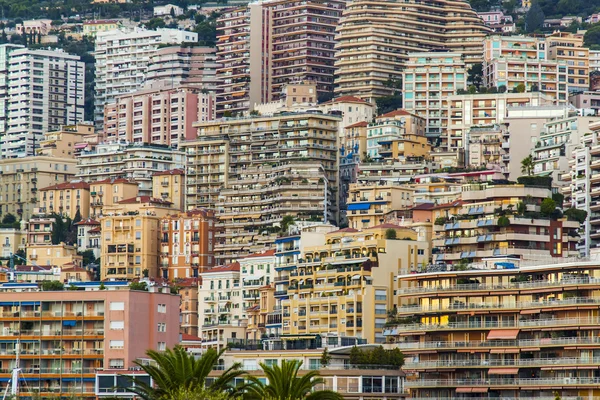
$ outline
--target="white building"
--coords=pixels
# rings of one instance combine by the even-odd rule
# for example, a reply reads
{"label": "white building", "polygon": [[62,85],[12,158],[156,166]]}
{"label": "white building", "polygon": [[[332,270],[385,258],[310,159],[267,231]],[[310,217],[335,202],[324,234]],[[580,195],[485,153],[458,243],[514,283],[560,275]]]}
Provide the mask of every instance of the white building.
{"label": "white building", "polygon": [[10,53],[17,49],[23,49],[25,46],[10,44],[2,44],[0,47],[0,133],[4,133],[7,128],[8,104],[10,100],[8,97],[8,74],[10,58]]}
{"label": "white building", "polygon": [[83,151],[78,158],[77,177],[89,183],[114,178],[125,178],[137,181],[139,186],[139,196],[152,196],[152,177],[153,173],[175,169],[180,169],[184,167],[184,154],[167,146],[140,144],[131,144],[124,141],[100,144],[90,151]]}
{"label": "white building", "polygon": [[[239,259],[241,283],[243,302],[243,311],[258,305],[260,295],[259,288],[273,283],[275,276],[275,250],[268,250],[260,253],[255,253]],[[242,318],[246,318],[245,311]]]}
{"label": "white building", "polygon": [[90,218],[79,221],[76,223],[77,227],[77,249],[79,253],[87,250],[92,250],[96,259],[100,257],[101,251],[100,229],[102,225],[97,221]]}
{"label": "white building", "polygon": [[84,120],[84,103],[85,65],[78,56],[70,55],[60,50],[35,50],[23,48],[10,51],[8,70],[8,105],[6,134],[0,139],[2,157],[16,158],[34,154],[34,149],[42,138],[44,133],[60,130],[62,126],[75,124]]}
{"label": "white building", "polygon": [[200,336],[203,340],[203,346],[210,347],[223,348],[229,339],[244,339],[247,323],[242,317],[244,311],[242,301],[242,297],[240,285],[240,264],[236,262],[229,265],[215,267],[201,274],[202,280],[198,295],[198,319]]}
{"label": "white building", "polygon": [[175,5],[169,4],[165,4],[167,5],[155,6],[154,9],[153,15],[156,17],[167,16],[171,16],[176,17],[182,15],[184,12],[183,8],[180,7]]}
{"label": "white building", "polygon": [[589,64],[590,72],[596,71],[600,71],[600,50],[590,50],[589,53]]}
{"label": "white building", "polygon": [[139,89],[144,85],[149,61],[155,54],[160,44],[180,44],[184,42],[198,42],[198,34],[191,32],[172,29],[159,29],[155,31],[138,28],[134,30],[123,29],[97,33],[96,39],[95,56],[96,56],[95,121],[98,128],[102,128],[103,122],[104,105],[115,101],[116,95],[128,93]]}

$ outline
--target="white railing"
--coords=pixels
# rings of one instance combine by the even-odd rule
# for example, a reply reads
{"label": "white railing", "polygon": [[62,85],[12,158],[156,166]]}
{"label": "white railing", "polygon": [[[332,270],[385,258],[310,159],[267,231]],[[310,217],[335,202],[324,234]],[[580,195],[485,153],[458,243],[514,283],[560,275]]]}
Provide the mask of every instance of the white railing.
{"label": "white railing", "polygon": [[547,346],[582,345],[600,345],[600,337],[591,337],[549,338],[537,339],[507,340],[473,341],[466,342],[454,341],[424,342],[405,342],[397,343],[396,346],[403,350],[436,349],[480,348],[486,348],[484,347],[495,348],[520,347],[522,348]]}
{"label": "white railing", "polygon": [[435,379],[411,381],[405,381],[405,388],[434,387],[479,387],[502,386],[530,386],[549,385],[556,386],[560,385],[575,386],[592,385],[596,386],[600,385],[600,378],[577,378],[554,377],[550,378],[502,378],[480,379]]}
{"label": "white railing", "polygon": [[541,366],[574,365],[596,365],[600,364],[600,357],[594,358],[545,358],[523,359],[482,359],[460,360],[461,359],[428,361],[410,362],[405,363],[403,367],[406,370],[421,368],[474,367],[496,367],[513,366],[518,367]]}

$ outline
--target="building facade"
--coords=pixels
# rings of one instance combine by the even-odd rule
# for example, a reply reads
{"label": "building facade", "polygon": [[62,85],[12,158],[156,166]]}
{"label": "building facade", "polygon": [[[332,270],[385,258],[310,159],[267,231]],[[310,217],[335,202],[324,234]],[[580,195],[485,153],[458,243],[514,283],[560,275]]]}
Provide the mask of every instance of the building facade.
{"label": "building facade", "polygon": [[78,213],[80,218],[86,218],[89,216],[90,192],[88,183],[81,181],[73,181],[58,184],[40,189],[39,212],[48,214],[55,213],[73,219]]}

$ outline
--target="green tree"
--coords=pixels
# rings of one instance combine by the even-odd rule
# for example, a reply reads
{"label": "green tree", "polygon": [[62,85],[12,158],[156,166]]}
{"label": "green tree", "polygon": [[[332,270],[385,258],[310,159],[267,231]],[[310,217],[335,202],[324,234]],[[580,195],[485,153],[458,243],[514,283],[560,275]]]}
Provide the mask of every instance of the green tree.
{"label": "green tree", "polygon": [[581,210],[576,208],[570,208],[566,210],[565,209],[564,214],[568,219],[572,220],[577,221],[580,223],[586,222],[585,221],[587,217],[587,213],[585,210]]}
{"label": "green tree", "polygon": [[129,285],[130,290],[145,291],[147,291],[148,290],[146,282],[131,282]]}
{"label": "green tree", "polygon": [[294,225],[295,225],[295,220],[293,216],[289,215],[285,215],[282,219],[280,223],[280,231],[284,233],[288,232],[290,227]]}
{"label": "green tree", "polygon": [[528,11],[525,16],[525,31],[529,33],[533,32],[542,27],[545,17],[544,12],[537,1],[532,4],[532,5]]}
{"label": "green tree", "polygon": [[146,29],[151,30],[155,30],[161,28],[165,28],[166,24],[164,20],[160,18],[152,18],[147,22],[145,24]]}
{"label": "green tree", "polygon": [[62,282],[58,281],[43,281],[41,287],[43,291],[60,291],[64,290],[64,285]]}
{"label": "green tree", "polygon": [[528,156],[524,158],[521,162],[521,173],[531,176],[533,174],[534,164],[532,155],[528,155]]}
{"label": "green tree", "polygon": [[521,83],[518,84],[518,85],[513,88],[513,92],[518,93],[524,93],[526,91],[526,87],[525,84]]}
{"label": "green tree", "polygon": [[556,202],[551,198],[545,198],[542,202],[540,207],[540,211],[542,215],[547,216],[551,216],[554,212],[556,209]]}
{"label": "green tree", "polygon": [[584,36],[584,42],[585,46],[590,47],[594,45],[600,45],[600,24],[594,24],[587,30]]}
{"label": "green tree", "polygon": [[478,89],[480,88],[483,82],[483,67],[482,63],[476,63],[478,64],[473,64],[468,70],[468,83],[474,85]]}
{"label": "green tree", "polygon": [[396,240],[397,238],[397,233],[395,229],[391,228],[390,228],[385,231],[385,239],[392,240]]}
{"label": "green tree", "polygon": [[326,367],[328,366],[330,362],[332,357],[331,356],[329,353],[327,348],[324,348],[323,352],[320,359],[320,363],[322,367]]}
{"label": "green tree", "polygon": [[17,219],[13,214],[9,213],[7,215],[6,213],[2,219],[2,224],[13,224],[17,222]]}
{"label": "green tree", "polygon": [[242,376],[245,372],[241,370],[239,364],[235,364],[226,370],[216,378],[207,386],[206,382],[207,378],[217,364],[225,349],[218,352],[214,349],[209,349],[197,360],[194,355],[188,353],[181,347],[177,346],[162,352],[149,350],[145,353],[154,362],[149,365],[145,365],[139,362],[134,362],[151,377],[154,383],[154,388],[143,381],[133,378],[136,388],[130,389],[144,400],[166,400],[177,399],[186,400],[190,397],[180,397],[184,394],[196,398],[203,399],[203,397],[194,397],[204,394],[212,396],[217,396],[222,393],[226,392],[230,395],[238,395],[243,388],[235,388],[231,386],[235,378]]}
{"label": "green tree", "polygon": [[396,92],[395,94],[387,96],[376,98],[376,102],[377,110],[379,114],[384,114],[402,108],[402,95]]}
{"label": "green tree", "polygon": [[82,256],[82,262],[83,266],[86,266],[96,261],[93,250],[89,249],[86,250],[82,252],[78,252],[78,254]]}
{"label": "green tree", "polygon": [[336,392],[327,390],[313,391],[316,386],[325,382],[319,375],[318,371],[312,370],[301,376],[298,375],[302,362],[298,360],[287,360],[283,359],[280,366],[276,365],[271,366],[261,363],[260,365],[268,381],[268,385],[256,376],[248,376],[250,384],[247,388],[245,397],[249,400],[298,400],[302,399],[313,400],[343,400],[342,396]]}

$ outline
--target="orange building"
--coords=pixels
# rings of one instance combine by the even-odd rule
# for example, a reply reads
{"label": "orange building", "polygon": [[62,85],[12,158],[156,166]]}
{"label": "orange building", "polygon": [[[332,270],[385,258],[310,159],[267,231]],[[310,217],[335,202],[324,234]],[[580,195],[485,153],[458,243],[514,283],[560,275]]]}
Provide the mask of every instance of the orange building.
{"label": "orange building", "polygon": [[215,265],[213,256],[215,231],[216,227],[214,212],[204,209],[199,209],[166,216],[161,219],[160,229],[161,245],[161,260],[160,265],[161,277],[171,280],[178,278],[198,277],[201,273]]}

